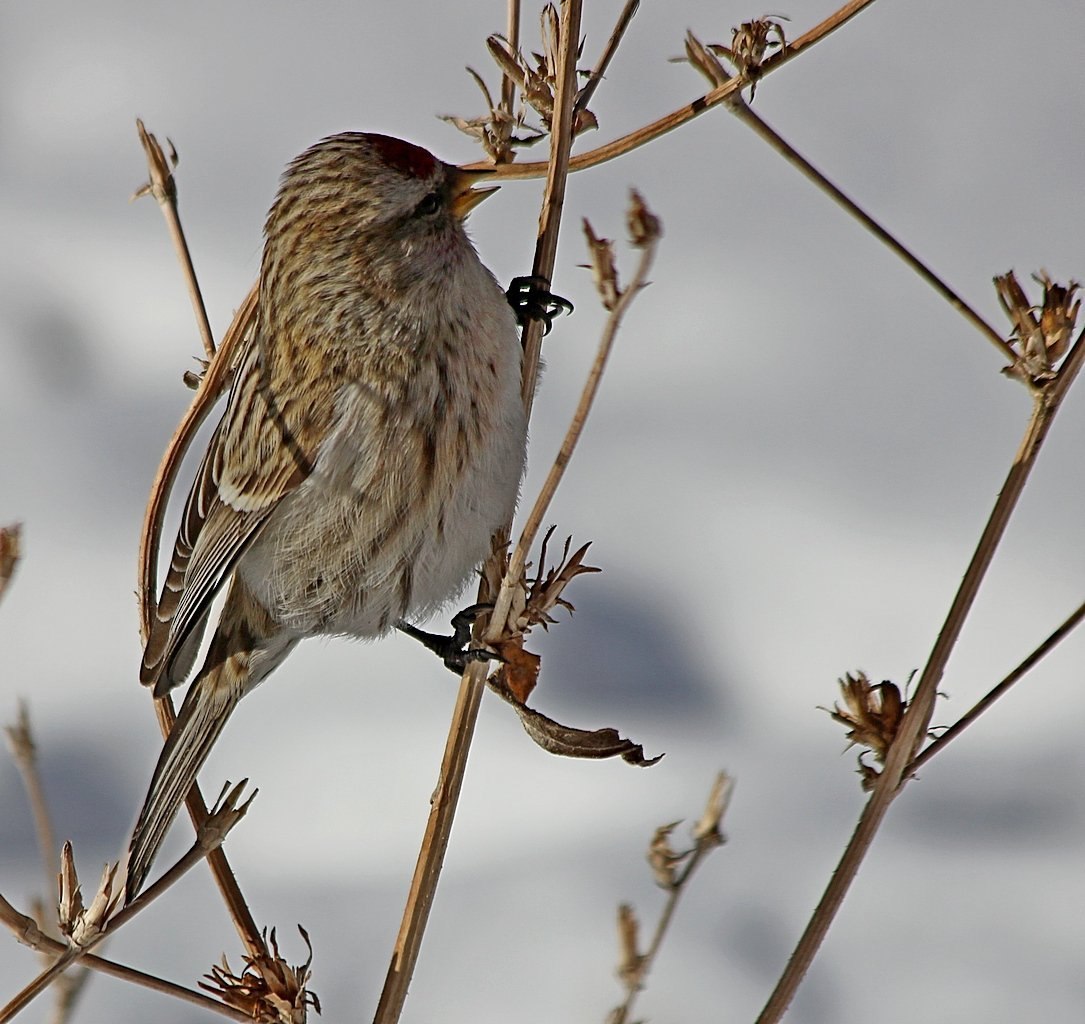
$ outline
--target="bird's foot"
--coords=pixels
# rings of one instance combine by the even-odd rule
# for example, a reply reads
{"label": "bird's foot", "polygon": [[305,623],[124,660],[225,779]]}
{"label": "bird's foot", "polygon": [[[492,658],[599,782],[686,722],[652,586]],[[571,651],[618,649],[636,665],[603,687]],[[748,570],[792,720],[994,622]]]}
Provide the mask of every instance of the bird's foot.
{"label": "bird's foot", "polygon": [[451,620],[452,635],[444,635],[427,632],[403,620],[396,622],[396,629],[417,640],[440,657],[447,668],[458,675],[462,674],[468,664],[474,661],[501,660],[498,654],[484,649],[468,647],[474,622],[482,614],[492,610],[493,604],[481,603],[469,606],[457,613]]}
{"label": "bird's foot", "polygon": [[564,312],[571,313],[574,306],[567,300],[550,292],[549,283],[544,277],[536,276],[514,277],[506,293],[506,297],[515,314],[519,324],[522,328],[531,320],[539,320],[544,322],[546,335],[550,332],[554,318]]}

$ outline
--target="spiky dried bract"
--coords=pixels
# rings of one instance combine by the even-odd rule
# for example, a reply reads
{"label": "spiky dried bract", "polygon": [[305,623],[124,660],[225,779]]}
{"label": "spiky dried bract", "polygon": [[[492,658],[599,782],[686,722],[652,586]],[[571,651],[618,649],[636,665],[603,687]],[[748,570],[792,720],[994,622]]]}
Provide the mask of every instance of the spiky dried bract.
{"label": "spiky dried bract", "polygon": [[106,864],[97,890],[89,906],[84,906],[74,860],[71,842],[65,842],[62,850],[61,869],[58,878],[59,897],[58,902],[58,922],[61,933],[67,936],[72,946],[82,948],[89,946],[102,934],[110,917],[120,902],[123,890],[114,884],[118,863]]}
{"label": "spiky dried bract", "polygon": [[1080,299],[1074,298],[1081,285],[1072,279],[1067,286],[1055,283],[1043,269],[1032,278],[1043,287],[1043,298],[1038,306],[1030,303],[1012,270],[993,279],[998,299],[1013,327],[1008,342],[1018,354],[1018,361],[1002,371],[1032,383],[1038,383],[1055,378],[1055,366],[1068,350],[1080,308]]}
{"label": "spiky dried bract", "polygon": [[[872,753],[879,763],[884,764],[888,751],[898,732],[907,704],[899,688],[889,680],[873,685],[863,671],[853,675],[849,673],[839,681],[845,706],[835,705],[830,714],[833,719],[848,728],[846,735],[850,745],[862,746]],[[859,758],[859,772],[864,790],[870,790],[878,776],[878,771],[864,762],[862,752]]]}
{"label": "spiky dried bract", "polygon": [[616,307],[623,293],[619,281],[614,255],[614,245],[613,240],[597,237],[588,219],[583,218],[583,228],[589,250],[590,264],[587,265],[592,272],[595,284],[603,306],[606,310],[611,311]]}
{"label": "spiky dried bract", "polygon": [[734,785],[734,779],[725,772],[721,771],[717,775],[712,786],[701,817],[692,828],[692,835],[698,846],[714,846],[721,845],[726,841],[721,829],[722,820],[729,805]]}
{"label": "spiky dried bract", "polygon": [[21,524],[16,523],[5,527],[0,527],[0,596],[1,598],[14,573],[20,554]]}
{"label": "spiky dried bract", "polygon": [[209,853],[220,846],[234,826],[241,820],[259,791],[255,788],[242,805],[237,804],[249,779],[244,779],[231,788],[227,781],[205,820],[199,828],[196,841],[205,853]]}
{"label": "spiky dried bract", "polygon": [[718,88],[730,80],[732,76],[724,67],[716,54],[729,54],[729,49],[721,44],[703,44],[692,31],[688,31],[684,42],[686,56],[670,59],[672,63],[689,63],[707,79],[713,88]]}
{"label": "spiky dried bract", "polygon": [[321,1010],[318,996],[307,988],[313,953],[308,933],[299,924],[298,929],[308,949],[308,957],[303,964],[291,967],[279,954],[275,929],[271,931],[268,944],[269,952],[266,956],[244,956],[245,967],[240,975],[233,975],[225,955],[220,965],[215,965],[199,984],[201,988],[217,996],[225,1003],[248,1014],[259,1024],[305,1024],[310,1006],[319,1014]]}
{"label": "spiky dried bract", "polygon": [[[521,702],[526,700],[536,682],[539,668],[539,657],[524,649],[524,640],[534,626],[540,625],[545,629],[557,621],[550,612],[560,606],[572,613],[576,608],[562,595],[565,588],[577,575],[600,572],[600,568],[582,563],[591,542],[583,545],[570,555],[571,537],[567,537],[561,559],[555,566],[547,568],[547,545],[556,528],[552,526],[545,535],[540,548],[539,571],[533,579],[528,579],[526,570],[514,590],[509,613],[502,629],[502,635],[491,644],[505,661],[498,673],[503,682]],[[490,559],[485,565],[487,591],[490,596],[496,595],[507,566],[507,556],[501,559]]]}

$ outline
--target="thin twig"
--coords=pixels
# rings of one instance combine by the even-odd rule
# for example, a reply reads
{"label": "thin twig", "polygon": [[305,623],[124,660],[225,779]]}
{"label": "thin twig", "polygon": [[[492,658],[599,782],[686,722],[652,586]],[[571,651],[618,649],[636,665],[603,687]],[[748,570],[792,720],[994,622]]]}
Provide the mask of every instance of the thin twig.
{"label": "thin twig", "polygon": [[[21,776],[31,808],[45,879],[46,904],[51,903],[60,870],[54,831],[38,765],[36,745],[32,733],[27,705],[20,700],[16,724],[6,728],[10,751]],[[88,977],[87,972],[82,971],[76,974],[66,975],[56,989],[52,1019],[55,1024],[61,1024],[69,1018]],[[44,914],[38,923],[45,935],[59,941],[60,932],[54,920]]]}
{"label": "thin twig", "polygon": [[36,748],[31,730],[28,709],[25,701],[19,701],[16,724],[5,728],[12,757],[20,773],[32,811],[37,839],[45,876],[45,894],[55,894],[60,865],[57,857],[55,835],[38,768]]}
{"label": "thin twig", "polygon": [[757,1020],[757,1024],[774,1024],[782,1017],[813,960],[893,800],[901,792],[921,737],[927,733],[937,692],[946,665],[1012,513],[1020,497],[1058,408],[1085,361],[1085,332],[1080,334],[1056,378],[1035,394],[1032,416],[1012,465],[930,655],[898,733],[886,757],[885,766],[862,813],[855,830],[815,910],[773,992]]}
{"label": "thin twig", "polygon": [[[507,19],[506,38],[513,52],[518,51],[521,16],[521,5],[520,0],[507,0]],[[516,95],[516,83],[508,72],[503,70],[501,86],[500,108],[511,124],[513,118],[513,111]]]}
{"label": "thin twig", "polygon": [[[376,1024],[396,1024],[400,1018],[421,945],[448,844],[485,682],[486,666],[475,661],[464,673],[452,718],[437,787],[431,801],[431,809],[392,958],[374,1018]],[[549,166],[533,274],[550,281],[553,270],[572,136],[572,112],[576,89],[576,53],[580,30],[581,0],[563,0],[561,10],[561,32],[558,79]],[[529,411],[534,392],[541,324],[532,320],[525,330],[525,405]],[[534,350],[537,358],[530,363],[527,354]]]}
{"label": "thin twig", "polygon": [[1017,363],[1018,355],[1002,336],[919,258],[862,209],[810,163],[749,107],[739,92],[729,98],[726,106],[733,114],[828,195],[893,252],[933,288],[1012,363]]}
{"label": "thin twig", "polygon": [[603,80],[620,43],[633,18],[639,9],[640,0],[626,0],[626,3],[611,34],[595,68],[591,72],[585,84],[579,91],[574,106],[574,114],[586,109],[591,101],[596,90]]}
{"label": "thin twig", "polygon": [[[202,832],[186,854],[159,879],[136,899],[127,904],[107,921],[97,933],[78,945],[67,945],[56,959],[0,1010],[0,1024],[5,1024],[23,1009],[70,966],[125,924],[199,862],[208,856],[208,840]],[[239,808],[228,808],[228,814],[240,817],[248,807],[248,801]],[[240,793],[240,787],[236,787],[226,800],[235,802]],[[216,833],[215,844],[221,843],[224,833]]]}
{"label": "thin twig", "polygon": [[[166,994],[240,1022],[251,1022],[252,1017],[240,1010],[236,1010],[204,994],[98,956],[89,952],[81,958],[81,964],[89,969]],[[10,928],[21,943],[44,955],[54,957],[67,951],[67,945],[45,934],[30,917],[19,912],[0,895],[0,921]]]}
{"label": "thin twig", "polygon": [[498,629],[503,622],[530,551],[547,510],[560,483],[582,433],[588,416],[596,398],[605,367],[624,316],[633,301],[645,285],[658,243],[658,237],[649,241],[642,250],[633,278],[610,313],[599,343],[594,361],[558,453],[531,509],[510,558],[491,620]]}
{"label": "thin twig", "polygon": [[1039,645],[965,714],[955,723],[943,732],[916,756],[906,770],[906,775],[911,776],[977,719],[1075,629],[1085,618],[1085,602],[1069,616]]}
{"label": "thin twig", "polygon": [[195,272],[187,242],[178,214],[176,182],[172,171],[178,160],[170,145],[171,152],[169,160],[154,135],[146,131],[142,120],[137,119],[137,130],[146,155],[150,177],[149,182],[136,192],[133,199],[146,194],[152,194],[159,205],[168,227],[169,233],[182,269],[206,355],[209,360],[214,356],[215,346],[205,305]]}
{"label": "thin twig", "polygon": [[[653,141],[678,128],[705,112],[721,104],[750,83],[743,78],[737,77],[672,112],[611,142],[573,157],[568,168],[573,173],[600,165]],[[759,81],[845,24],[875,0],[852,0],[810,30],[764,61],[758,68]],[[547,173],[547,162],[513,162],[496,167],[488,160],[462,165],[466,170],[493,170],[496,180],[515,180],[541,178]]]}

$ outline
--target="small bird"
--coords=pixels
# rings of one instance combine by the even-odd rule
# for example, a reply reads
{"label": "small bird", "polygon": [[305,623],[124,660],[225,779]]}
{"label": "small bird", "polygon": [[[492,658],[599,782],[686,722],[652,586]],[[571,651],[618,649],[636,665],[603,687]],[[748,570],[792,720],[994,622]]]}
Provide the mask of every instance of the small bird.
{"label": "small bird", "polygon": [[[442,607],[458,594],[490,548],[491,537],[513,514],[525,465],[527,426],[521,395],[521,350],[514,309],[466,235],[462,220],[492,189],[473,188],[480,175],[455,168],[409,142],[377,134],[343,133],[322,140],[289,164],[266,222],[256,323],[251,342],[241,357],[225,410],[205,453],[186,503],[166,579],[142,660],[140,678],[159,698],[184,682],[194,665],[215,595],[225,586],[226,597],[206,653],[159,759],[130,843],[126,887],[129,900],[139,892],[162,840],[228,718],[242,697],[273,671],[302,638],[323,634],[373,639]],[[460,616],[455,641],[467,633]]]}

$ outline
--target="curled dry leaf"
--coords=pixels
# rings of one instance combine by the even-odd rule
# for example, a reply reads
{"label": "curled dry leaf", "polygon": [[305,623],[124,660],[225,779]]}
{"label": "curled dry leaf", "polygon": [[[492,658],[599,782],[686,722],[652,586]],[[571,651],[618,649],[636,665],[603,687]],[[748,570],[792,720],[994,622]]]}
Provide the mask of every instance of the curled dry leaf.
{"label": "curled dry leaf", "polygon": [[306,987],[311,977],[312,946],[306,931],[299,924],[298,929],[308,949],[308,957],[303,964],[292,967],[280,956],[275,930],[271,930],[268,955],[243,956],[245,966],[240,975],[233,974],[225,957],[204,977],[208,980],[199,982],[201,988],[215,995],[228,1005],[244,1012],[260,1024],[305,1024],[310,1005],[319,1015],[321,1011],[318,996]]}
{"label": "curled dry leaf", "polygon": [[544,750],[560,756],[589,759],[605,759],[617,756],[635,766],[648,767],[658,762],[663,755],[645,759],[643,746],[623,737],[613,728],[586,730],[566,726],[528,707],[512,693],[497,672],[487,682],[488,687],[514,708],[526,732]]}

